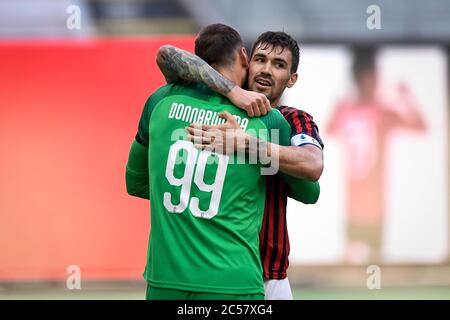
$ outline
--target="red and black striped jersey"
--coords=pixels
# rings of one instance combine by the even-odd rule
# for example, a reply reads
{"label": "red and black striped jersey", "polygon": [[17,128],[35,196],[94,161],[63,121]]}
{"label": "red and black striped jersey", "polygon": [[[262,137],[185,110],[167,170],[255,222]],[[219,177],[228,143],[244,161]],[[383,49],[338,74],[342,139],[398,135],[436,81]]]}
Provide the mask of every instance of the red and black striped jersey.
{"label": "red and black striped jersey", "polygon": [[[263,275],[265,280],[272,279],[284,279],[287,275],[287,270],[289,263],[288,259],[290,248],[286,219],[286,215],[287,195],[289,191],[289,187],[277,176],[266,176],[266,198],[263,222],[260,233],[260,253],[263,270]],[[279,110],[291,126],[291,138],[301,135],[306,135],[307,137],[302,137],[304,142],[295,145],[301,145],[310,143],[322,148],[324,146],[319,134],[318,128],[314,121],[312,116],[301,110],[286,106],[280,106]]]}

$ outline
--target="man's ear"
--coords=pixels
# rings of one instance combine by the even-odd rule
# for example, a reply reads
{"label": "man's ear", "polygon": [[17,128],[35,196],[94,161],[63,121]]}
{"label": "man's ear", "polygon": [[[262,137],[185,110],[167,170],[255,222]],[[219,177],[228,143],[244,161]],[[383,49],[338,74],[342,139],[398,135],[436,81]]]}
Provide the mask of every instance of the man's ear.
{"label": "man's ear", "polygon": [[239,56],[243,67],[247,69],[249,66],[247,51],[246,51],[245,47],[242,47],[239,51]]}
{"label": "man's ear", "polygon": [[292,73],[288,81],[287,86],[288,88],[292,88],[298,79],[298,73]]}

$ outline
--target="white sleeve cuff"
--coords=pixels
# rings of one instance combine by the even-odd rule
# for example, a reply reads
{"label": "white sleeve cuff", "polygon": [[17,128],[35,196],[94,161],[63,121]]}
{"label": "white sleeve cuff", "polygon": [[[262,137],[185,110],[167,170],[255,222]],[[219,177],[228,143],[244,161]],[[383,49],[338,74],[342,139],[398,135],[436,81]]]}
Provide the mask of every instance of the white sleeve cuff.
{"label": "white sleeve cuff", "polygon": [[291,145],[294,146],[300,146],[308,144],[311,144],[317,147],[322,150],[322,148],[318,141],[312,137],[304,133],[300,133],[291,137]]}

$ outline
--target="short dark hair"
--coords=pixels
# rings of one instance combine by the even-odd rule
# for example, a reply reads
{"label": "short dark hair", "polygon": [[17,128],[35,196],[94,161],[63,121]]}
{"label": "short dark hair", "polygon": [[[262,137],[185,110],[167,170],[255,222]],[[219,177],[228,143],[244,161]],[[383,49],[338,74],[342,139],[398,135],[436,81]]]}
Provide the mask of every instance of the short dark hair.
{"label": "short dark hair", "polygon": [[211,24],[200,31],[195,41],[195,54],[212,66],[228,66],[234,63],[234,51],[244,46],[241,36],[235,29],[223,24]]}
{"label": "short dark hair", "polygon": [[353,76],[356,81],[358,81],[362,75],[368,72],[375,72],[376,66],[376,49],[371,47],[357,47],[353,48],[353,52],[354,56],[353,60],[352,69]]}
{"label": "short dark hair", "polygon": [[299,46],[296,40],[295,40],[289,35],[284,32],[275,32],[269,31],[260,35],[253,45],[250,56],[252,57],[254,52],[255,48],[260,45],[264,45],[263,49],[265,49],[271,46],[274,48],[276,47],[280,47],[284,50],[286,47],[290,50],[292,54],[292,58],[291,73],[295,73],[297,71],[299,63],[299,59],[300,51]]}

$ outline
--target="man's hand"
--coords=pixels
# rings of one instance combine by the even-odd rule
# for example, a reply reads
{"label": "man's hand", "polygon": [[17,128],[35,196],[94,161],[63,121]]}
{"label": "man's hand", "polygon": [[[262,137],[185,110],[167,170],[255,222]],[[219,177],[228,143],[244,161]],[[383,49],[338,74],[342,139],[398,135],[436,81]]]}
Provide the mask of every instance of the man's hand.
{"label": "man's hand", "polygon": [[256,92],[250,91],[245,90],[236,85],[228,92],[227,96],[233,104],[242,109],[246,111],[249,117],[265,115],[271,110],[270,102],[264,94]]}
{"label": "man's hand", "polygon": [[185,129],[188,133],[187,139],[194,143],[195,147],[213,152],[225,154],[232,154],[238,151],[245,152],[246,145],[248,142],[248,136],[242,129],[234,117],[227,111],[218,113],[219,117],[226,120],[225,124],[215,126],[192,124]]}

